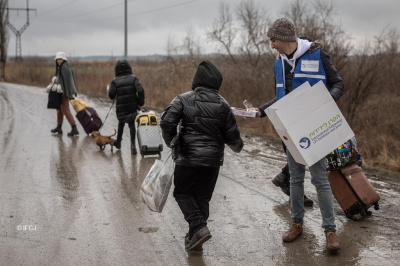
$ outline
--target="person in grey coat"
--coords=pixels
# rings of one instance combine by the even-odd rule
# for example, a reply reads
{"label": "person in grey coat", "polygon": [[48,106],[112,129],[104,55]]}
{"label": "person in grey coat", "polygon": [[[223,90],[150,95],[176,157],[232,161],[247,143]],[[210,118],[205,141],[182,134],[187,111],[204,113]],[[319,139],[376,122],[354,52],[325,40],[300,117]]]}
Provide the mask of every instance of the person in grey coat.
{"label": "person in grey coat", "polygon": [[[223,80],[222,76],[218,69],[209,61],[204,61],[199,64],[192,83],[192,91],[184,93],[174,98],[170,104],[161,115],[160,125],[162,130],[162,135],[167,146],[174,148],[173,157],[175,161],[174,180],[174,190],[173,195],[189,226],[189,230],[185,238],[185,248],[188,252],[193,251],[202,251],[202,244],[212,237],[207,225],[207,220],[209,216],[209,205],[217,180],[220,168],[223,164],[225,143],[235,152],[240,152],[243,146],[243,142],[235,118],[227,101],[218,93]],[[180,129],[178,134],[177,130],[178,124]]]}
{"label": "person in grey coat", "polygon": [[51,130],[52,133],[62,134],[62,129],[63,117],[65,116],[72,128],[71,131],[66,135],[70,136],[74,136],[79,134],[78,129],[77,131],[76,123],[71,113],[69,106],[69,102],[70,98],[77,95],[77,90],[74,77],[73,72],[70,65],[64,52],[57,52],[54,60],[56,61],[56,77],[55,82],[61,86],[62,93],[60,109],[57,109],[57,127]]}

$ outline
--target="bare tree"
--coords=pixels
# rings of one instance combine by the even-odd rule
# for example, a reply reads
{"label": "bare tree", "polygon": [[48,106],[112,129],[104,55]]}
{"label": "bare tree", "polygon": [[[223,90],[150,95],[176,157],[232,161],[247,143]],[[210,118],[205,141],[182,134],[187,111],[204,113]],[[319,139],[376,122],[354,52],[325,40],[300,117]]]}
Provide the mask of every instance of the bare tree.
{"label": "bare tree", "polygon": [[[384,62],[381,67],[380,70],[388,74],[385,80],[390,91],[393,88],[397,87],[400,81],[400,78],[398,74],[400,70],[399,63],[399,52],[400,38],[400,34],[397,28],[390,28],[386,26],[379,36],[375,36],[375,42],[374,53],[378,55],[379,59]],[[395,90],[399,96],[400,94],[398,91],[399,90]]]}
{"label": "bare tree", "polygon": [[239,48],[239,50],[242,54],[248,61],[253,67],[257,67],[260,61],[262,54],[266,54],[269,49],[269,38],[267,37],[267,33],[269,21],[268,17],[266,16],[267,12],[260,6],[256,6],[253,1],[249,0],[245,1],[242,1],[237,9],[237,13],[240,23],[242,29],[241,34],[242,45]]}
{"label": "bare tree", "polygon": [[379,61],[367,54],[370,49],[370,45],[366,45],[364,52],[358,54],[353,57],[350,64],[348,69],[346,69],[344,79],[345,77],[347,90],[345,90],[345,96],[347,108],[347,119],[350,125],[354,124],[361,109],[374,88],[379,84],[381,77],[381,72],[377,71],[379,65]]}
{"label": "bare tree", "polygon": [[5,82],[5,68],[7,56],[7,51],[9,39],[9,35],[7,30],[8,14],[7,12],[8,2],[7,0],[0,0],[0,62],[1,80]]}
{"label": "bare tree", "polygon": [[396,87],[400,80],[398,76],[399,66],[398,68],[399,58],[398,52],[400,37],[396,28],[389,29],[387,28],[381,32],[379,36],[375,36],[374,41],[364,41],[362,45],[351,58],[348,68],[344,71],[345,85],[348,89],[345,90],[348,121],[352,123],[364,113],[364,106],[368,103],[368,99],[372,97],[379,99],[383,95],[396,94],[398,90],[392,90]]}
{"label": "bare tree", "polygon": [[219,16],[215,19],[213,23],[211,32],[208,33],[208,37],[211,41],[215,41],[219,43],[220,47],[226,51],[231,59],[233,63],[237,63],[234,56],[233,47],[233,43],[236,37],[236,29],[233,24],[232,15],[229,6],[225,2],[221,2],[219,8]]}
{"label": "bare tree", "polygon": [[197,67],[196,63],[196,59],[200,57],[202,48],[201,47],[194,28],[193,26],[189,26],[186,31],[186,35],[183,40],[181,44],[177,44],[174,36],[170,34],[168,37],[166,48],[167,54],[167,59],[173,63],[175,67],[177,67],[176,62],[176,58],[182,55],[188,55],[194,67]]}
{"label": "bare tree", "polygon": [[290,3],[287,9],[283,12],[284,16],[293,22],[298,36],[306,37],[314,41],[321,41],[324,45],[324,50],[329,54],[332,61],[339,72],[345,66],[348,61],[349,55],[351,51],[350,37],[346,35],[344,31],[339,24],[334,21],[334,6],[332,1],[324,0],[314,0],[310,3],[303,0],[297,0]]}
{"label": "bare tree", "polygon": [[381,33],[380,35],[375,37],[375,39],[377,43],[377,47],[378,51],[387,53],[390,56],[395,56],[399,51],[399,45],[400,37],[398,29],[394,27],[390,28],[387,26]]}
{"label": "bare tree", "polygon": [[[301,33],[305,32],[306,27],[309,22],[308,19],[308,15],[309,13],[307,5],[305,5],[302,0],[297,0],[289,4],[285,3],[285,7],[287,4],[288,6],[283,13],[284,16],[292,22],[295,27],[298,34]],[[310,36],[306,36],[310,38],[312,37]],[[316,27],[311,27],[314,28]]]}
{"label": "bare tree", "polygon": [[193,65],[195,68],[197,67],[196,60],[201,54],[201,47],[198,40],[197,41],[195,30],[193,26],[189,26],[186,32],[186,36],[183,41],[183,45],[181,47],[184,52],[188,54],[191,60]]}
{"label": "bare tree", "polygon": [[219,16],[214,22],[211,31],[207,34],[210,40],[219,43],[220,47],[225,50],[234,64],[238,64],[238,57],[242,57],[241,63],[245,62],[254,67],[259,66],[262,55],[271,51],[269,47],[269,39],[266,34],[268,29],[269,20],[265,9],[257,5],[251,0],[244,0],[236,7],[236,21],[233,17],[229,7],[225,2],[221,2],[219,9]]}
{"label": "bare tree", "polygon": [[176,62],[174,58],[178,55],[178,47],[177,47],[174,35],[170,34],[169,33],[166,46],[167,58],[168,61],[171,61],[175,68],[177,67]]}

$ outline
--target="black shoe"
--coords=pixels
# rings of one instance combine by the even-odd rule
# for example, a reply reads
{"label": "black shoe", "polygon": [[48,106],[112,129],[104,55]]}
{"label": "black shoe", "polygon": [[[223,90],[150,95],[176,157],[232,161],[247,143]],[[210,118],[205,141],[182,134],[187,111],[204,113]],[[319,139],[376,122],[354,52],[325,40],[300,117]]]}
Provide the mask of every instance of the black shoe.
{"label": "black shoe", "polygon": [[57,125],[57,127],[51,130],[51,133],[55,133],[62,134],[62,132],[61,125]]}
{"label": "black shoe", "polygon": [[212,237],[209,230],[207,226],[205,226],[203,227],[194,233],[187,246],[186,245],[186,250],[189,251],[201,251],[203,250],[202,245]]}
{"label": "black shoe", "polygon": [[279,173],[273,180],[272,178],[272,183],[276,186],[281,188],[284,193],[289,196],[290,196],[290,188],[289,177],[284,175],[283,173]]}
{"label": "black shoe", "polygon": [[115,146],[117,149],[121,149],[121,141],[115,140],[117,139],[112,139],[113,141],[114,148]]}
{"label": "black shoe", "polygon": [[188,232],[185,237],[185,250],[189,249],[188,248],[189,243],[190,241],[190,237]]}
{"label": "black shoe", "polygon": [[70,132],[66,135],[70,136],[79,135],[79,133],[77,129],[76,125],[72,125],[72,129],[71,132]]}
{"label": "black shoe", "polygon": [[136,147],[134,142],[131,142],[131,154],[137,154],[137,152]]}
{"label": "black shoe", "polygon": [[309,199],[305,194],[304,197],[304,206],[311,207],[313,206],[313,200]]}

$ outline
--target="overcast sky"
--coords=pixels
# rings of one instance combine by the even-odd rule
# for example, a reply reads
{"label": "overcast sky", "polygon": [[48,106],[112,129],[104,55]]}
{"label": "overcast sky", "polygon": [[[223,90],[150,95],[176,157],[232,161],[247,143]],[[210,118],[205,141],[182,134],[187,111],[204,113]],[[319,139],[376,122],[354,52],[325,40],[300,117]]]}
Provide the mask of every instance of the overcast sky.
{"label": "overcast sky", "polygon": [[[57,51],[63,51],[70,57],[98,55],[112,55],[117,57],[124,54],[124,0],[29,0],[29,8],[37,10],[29,12],[30,24],[21,35],[22,56],[40,56],[55,55]],[[180,43],[185,36],[188,28],[192,27],[206,52],[217,52],[213,44],[206,41],[205,33],[210,30],[212,22],[218,17],[219,0],[128,0],[128,56],[141,55],[166,54],[168,36],[174,36],[176,42]],[[400,0],[334,0],[335,18],[354,42],[370,38],[380,33],[387,26],[396,28],[400,31]],[[266,9],[269,17],[274,20],[282,16],[285,5],[293,0],[280,1],[264,0],[253,1]],[[27,21],[26,11],[9,11],[9,22],[19,31]],[[10,39],[8,49],[8,56],[15,56],[16,50],[16,36],[10,29]],[[27,0],[9,0],[9,8],[26,8]],[[243,0],[225,0],[231,8],[235,8]]]}

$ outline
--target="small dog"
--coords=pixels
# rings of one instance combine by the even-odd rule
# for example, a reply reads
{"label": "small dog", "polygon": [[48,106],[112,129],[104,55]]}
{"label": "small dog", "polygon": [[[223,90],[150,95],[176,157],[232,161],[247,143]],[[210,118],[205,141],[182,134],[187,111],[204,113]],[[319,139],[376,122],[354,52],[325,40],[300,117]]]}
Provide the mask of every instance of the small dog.
{"label": "small dog", "polygon": [[91,136],[95,139],[95,143],[100,147],[100,150],[104,150],[106,145],[109,144],[111,145],[111,151],[113,151],[114,142],[112,138],[111,137],[115,135],[116,135],[116,131],[114,128],[115,133],[114,134],[109,136],[105,136],[101,135],[98,131],[93,131],[91,134]]}

